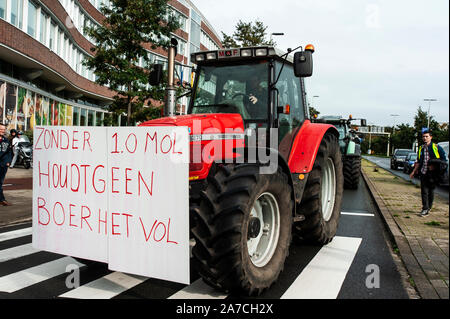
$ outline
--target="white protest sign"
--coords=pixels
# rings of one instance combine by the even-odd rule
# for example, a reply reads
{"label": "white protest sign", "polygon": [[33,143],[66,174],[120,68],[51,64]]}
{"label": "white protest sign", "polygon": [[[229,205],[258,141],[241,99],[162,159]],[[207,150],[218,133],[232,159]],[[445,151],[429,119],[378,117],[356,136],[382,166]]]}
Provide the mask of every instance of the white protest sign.
{"label": "white protest sign", "polygon": [[33,246],[38,249],[109,263],[109,269],[189,284],[189,235],[188,170],[189,148],[187,128],[181,127],[107,127],[36,127],[34,134],[33,211]]}

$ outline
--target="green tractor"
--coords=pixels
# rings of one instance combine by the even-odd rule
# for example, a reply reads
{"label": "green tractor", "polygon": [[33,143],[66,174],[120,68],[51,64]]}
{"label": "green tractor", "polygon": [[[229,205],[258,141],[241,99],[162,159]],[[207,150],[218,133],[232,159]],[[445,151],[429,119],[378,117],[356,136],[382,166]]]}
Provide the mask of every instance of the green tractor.
{"label": "green tractor", "polygon": [[366,126],[366,119],[353,119],[351,114],[348,119],[343,118],[340,116],[323,116],[314,120],[314,122],[330,124],[335,126],[339,132],[339,144],[342,156],[343,164],[344,184],[344,188],[349,189],[357,189],[359,184],[359,180],[361,168],[361,152],[360,139],[353,128],[351,126],[351,122],[357,120],[361,121],[361,126]]}

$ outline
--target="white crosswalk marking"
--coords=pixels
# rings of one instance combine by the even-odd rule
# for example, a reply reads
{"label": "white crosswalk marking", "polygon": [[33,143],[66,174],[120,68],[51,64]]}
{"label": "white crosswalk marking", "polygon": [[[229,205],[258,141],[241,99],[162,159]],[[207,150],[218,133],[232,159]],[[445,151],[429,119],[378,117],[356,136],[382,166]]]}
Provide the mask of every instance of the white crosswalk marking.
{"label": "white crosswalk marking", "polygon": [[118,272],[114,272],[103,277],[84,285],[67,292],[58,297],[84,299],[109,299],[147,280],[149,278]]}
{"label": "white crosswalk marking", "polygon": [[[333,299],[337,297],[362,240],[361,238],[342,237],[336,236],[331,243],[321,248],[320,250],[296,279],[287,289],[281,299]],[[70,290],[58,296],[64,298],[91,299],[109,299],[127,291],[148,280],[150,278],[119,272],[112,272],[99,279],[90,282],[75,289]],[[83,265],[70,257],[65,257],[8,275],[0,277],[0,291],[12,293],[65,273],[67,265],[74,264],[81,268]],[[198,279],[190,285],[170,296],[169,299],[226,299],[228,295],[213,288],[206,284],[202,279]],[[0,250],[0,263],[40,251],[33,248],[31,243]],[[0,241],[4,241],[25,236],[31,234],[31,227],[0,234]],[[366,216],[373,216],[373,214],[361,212],[341,212],[345,215]]]}
{"label": "white crosswalk marking", "polygon": [[33,234],[32,233],[32,229],[30,226],[29,228],[25,228],[12,231],[8,232],[0,233],[0,242],[4,241],[21,237],[29,235]]}
{"label": "white crosswalk marking", "polygon": [[4,262],[13,259],[21,257],[38,252],[39,252],[39,250],[32,247],[32,243],[28,244],[27,244],[14,247],[2,250],[0,250],[0,262]]}
{"label": "white crosswalk marking", "polygon": [[350,212],[341,212],[342,215],[346,215],[361,216],[372,217],[375,215],[370,213],[366,213]]}
{"label": "white crosswalk marking", "polygon": [[169,297],[168,299],[225,299],[228,295],[224,294],[208,285],[201,279],[198,280],[181,290]]}
{"label": "white crosswalk marking", "polygon": [[344,281],[346,275],[351,265],[362,240],[361,238],[342,237],[336,236],[331,243],[321,248],[321,249],[282,296],[282,299],[336,299]]}
{"label": "white crosswalk marking", "polygon": [[80,267],[84,265],[80,263],[70,257],[65,257],[30,268],[8,275],[0,277],[0,291],[7,292],[11,293],[30,286],[54,277],[62,274],[66,272],[67,265],[74,264]]}

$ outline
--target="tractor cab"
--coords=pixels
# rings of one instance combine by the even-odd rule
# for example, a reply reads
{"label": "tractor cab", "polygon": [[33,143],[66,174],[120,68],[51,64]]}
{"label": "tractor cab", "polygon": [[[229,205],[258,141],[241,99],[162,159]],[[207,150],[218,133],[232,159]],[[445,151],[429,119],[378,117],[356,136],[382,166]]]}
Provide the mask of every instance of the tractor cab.
{"label": "tractor cab", "polygon": [[[192,54],[191,60],[197,64],[196,73],[196,79],[194,83],[188,113],[195,114],[237,113],[241,115],[245,131],[260,129],[278,128],[278,141],[279,145],[292,143],[292,139],[299,127],[308,117],[304,89],[303,77],[312,76],[312,45],[308,45],[305,49],[290,56],[273,47],[254,47],[201,52]],[[282,154],[287,158],[288,154]]]}

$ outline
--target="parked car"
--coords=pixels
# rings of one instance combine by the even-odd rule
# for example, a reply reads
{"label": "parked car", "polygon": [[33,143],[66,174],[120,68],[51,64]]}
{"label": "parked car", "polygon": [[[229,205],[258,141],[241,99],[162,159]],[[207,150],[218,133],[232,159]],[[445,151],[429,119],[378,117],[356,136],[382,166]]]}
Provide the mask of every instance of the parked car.
{"label": "parked car", "polygon": [[391,169],[398,169],[399,166],[403,167],[405,162],[406,156],[411,153],[416,153],[411,149],[397,149],[393,151],[395,152],[391,158],[390,165]]}
{"label": "parked car", "polygon": [[417,159],[417,154],[415,153],[410,153],[406,156],[403,168],[403,172],[407,174],[410,174],[412,171],[414,167],[414,165]]}
{"label": "parked car", "polygon": [[[446,154],[446,156],[447,164],[450,164],[449,161],[449,141],[445,141],[447,142],[441,142],[437,144],[440,146],[441,146]],[[449,185],[449,177],[448,179],[449,173],[449,165],[447,165],[447,177],[444,181],[445,182],[440,184],[442,185],[447,186]]]}

